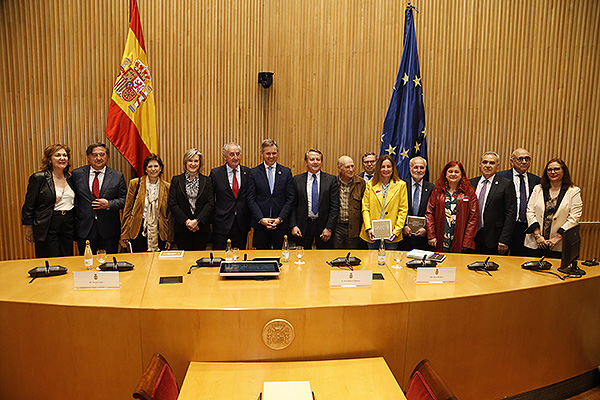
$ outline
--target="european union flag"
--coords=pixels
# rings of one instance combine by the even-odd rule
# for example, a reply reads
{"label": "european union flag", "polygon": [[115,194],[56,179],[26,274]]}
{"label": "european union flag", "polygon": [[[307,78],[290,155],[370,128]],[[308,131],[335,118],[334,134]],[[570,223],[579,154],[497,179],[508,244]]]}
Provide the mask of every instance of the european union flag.
{"label": "european union flag", "polygon": [[401,179],[410,179],[409,166],[409,160],[417,155],[427,159],[426,131],[421,79],[412,8],[416,10],[414,6],[409,5],[405,12],[404,47],[396,81],[387,113],[384,122],[379,155],[390,154],[396,161],[397,170]]}

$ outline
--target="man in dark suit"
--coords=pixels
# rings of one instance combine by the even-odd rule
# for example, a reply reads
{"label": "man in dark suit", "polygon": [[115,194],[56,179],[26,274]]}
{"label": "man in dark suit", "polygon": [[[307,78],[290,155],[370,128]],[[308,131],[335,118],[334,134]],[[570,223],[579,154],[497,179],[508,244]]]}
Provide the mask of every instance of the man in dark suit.
{"label": "man in dark suit", "polygon": [[377,161],[377,155],[372,152],[365,152],[362,157],[363,171],[357,175],[362,178],[367,182],[373,177],[376,163]]}
{"label": "man in dark suit", "polygon": [[497,175],[499,164],[499,156],[494,152],[486,152],[482,156],[479,164],[482,176],[470,179],[471,184],[475,188],[479,205],[479,222],[478,231],[475,238],[476,252],[480,254],[507,254],[516,220],[516,198],[514,186],[511,181]]}
{"label": "man in dark suit", "polygon": [[247,235],[250,229],[250,212],[248,207],[246,194],[248,185],[250,171],[248,167],[240,165],[241,147],[234,142],[226,144],[223,148],[223,157],[225,164],[219,167],[213,168],[210,173],[210,177],[213,183],[213,188],[215,196],[215,203],[213,223],[213,249],[218,250],[225,250],[227,239],[231,239],[232,246],[242,249],[246,248]]}
{"label": "man in dark suit", "polygon": [[294,184],[296,193],[290,219],[292,228],[291,232],[296,238],[297,243],[308,249],[312,248],[313,240],[319,249],[331,248],[334,242],[330,240],[338,218],[339,210],[339,198],[337,178],[333,175],[321,171],[322,159],[322,151],[311,149],[305,153],[304,159],[308,171],[294,177]]}
{"label": "man in dark suit", "polygon": [[90,241],[91,248],[94,253],[99,249],[104,249],[109,253],[117,253],[120,234],[120,215],[119,210],[124,207],[127,193],[127,187],[122,173],[106,166],[109,155],[109,150],[105,144],[97,142],[89,145],[86,150],[87,159],[89,164],[73,170],[72,180],[76,195],[76,221],[79,253],[83,256],[86,240]]}
{"label": "man in dark suit", "polygon": [[511,241],[510,254],[516,256],[526,256],[528,253],[525,248],[524,243],[527,226],[526,210],[528,200],[535,186],[539,184],[541,180],[539,176],[529,173],[528,170],[531,164],[531,155],[526,149],[518,148],[512,154],[510,160],[513,168],[504,171],[498,172],[498,175],[503,177],[512,181],[515,187],[517,202],[517,218]]}
{"label": "man in dark suit", "polygon": [[[432,191],[435,186],[433,183],[424,180],[427,166],[427,161],[423,158],[418,156],[411,159],[409,163],[411,178],[405,181],[407,189],[409,210],[408,211],[408,216],[421,217],[425,218],[425,212],[427,208],[427,204]],[[425,226],[413,231],[407,223],[402,230],[404,238],[400,243],[400,249],[405,250],[419,249],[424,250],[433,250],[428,244]]]}
{"label": "man in dark suit", "polygon": [[255,249],[281,249],[283,242],[283,238],[289,231],[289,217],[294,199],[293,177],[290,169],[277,163],[278,149],[277,143],[271,139],[265,139],[261,144],[261,155],[264,162],[250,170],[250,178],[247,193],[248,204],[251,214],[251,224],[254,229],[253,242]]}

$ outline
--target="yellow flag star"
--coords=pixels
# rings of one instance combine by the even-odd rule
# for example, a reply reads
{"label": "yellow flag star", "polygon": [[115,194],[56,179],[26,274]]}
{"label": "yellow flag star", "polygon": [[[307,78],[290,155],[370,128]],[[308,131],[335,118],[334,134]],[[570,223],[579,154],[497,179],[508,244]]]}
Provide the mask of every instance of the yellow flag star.
{"label": "yellow flag star", "polygon": [[420,151],[421,143],[416,142],[415,147],[415,151],[418,152]]}
{"label": "yellow flag star", "polygon": [[407,81],[408,83],[409,77],[405,72],[404,75],[401,79],[403,82],[404,80],[404,85],[406,85]]}
{"label": "yellow flag star", "polygon": [[404,159],[409,157],[409,150],[407,149],[403,149],[403,150],[400,154],[402,157]]}
{"label": "yellow flag star", "polygon": [[384,140],[384,134],[382,134],[381,137],[381,141],[383,144]]}
{"label": "yellow flag star", "polygon": [[415,82],[415,87],[420,86],[421,86],[421,78],[416,76],[415,74],[415,78],[413,80],[414,84]]}
{"label": "yellow flag star", "polygon": [[424,138],[427,137],[426,127],[425,129],[424,127],[423,131],[420,132],[422,133]]}
{"label": "yellow flag star", "polygon": [[385,151],[390,155],[395,154],[396,154],[395,149],[398,147],[396,146],[392,147],[391,145],[391,143]]}

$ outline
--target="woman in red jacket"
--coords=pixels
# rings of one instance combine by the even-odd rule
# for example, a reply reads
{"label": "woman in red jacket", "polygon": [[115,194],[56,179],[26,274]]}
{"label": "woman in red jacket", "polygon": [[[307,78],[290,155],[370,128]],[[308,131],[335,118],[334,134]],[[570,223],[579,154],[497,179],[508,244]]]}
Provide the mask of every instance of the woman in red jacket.
{"label": "woman in red jacket", "polygon": [[474,250],[475,246],[474,241],[478,225],[478,204],[476,194],[465,173],[463,165],[457,161],[450,161],[444,167],[429,200],[425,217],[428,242],[436,251],[451,252],[466,252]]}

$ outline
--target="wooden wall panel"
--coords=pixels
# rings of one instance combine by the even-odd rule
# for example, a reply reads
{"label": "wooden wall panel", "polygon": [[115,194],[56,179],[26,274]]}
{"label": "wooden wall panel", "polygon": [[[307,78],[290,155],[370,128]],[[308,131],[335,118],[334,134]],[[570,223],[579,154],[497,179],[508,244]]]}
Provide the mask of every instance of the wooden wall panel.
{"label": "wooden wall panel", "polygon": [[[364,150],[378,151],[380,133],[401,57],[405,4],[386,0],[357,0],[292,2],[279,0],[253,2],[176,0],[171,2],[138,0],[155,92],[160,153],[166,164],[165,177],[181,173],[181,157],[186,148],[197,147],[205,154],[204,174],[221,163],[222,143],[235,140],[243,146],[243,163],[252,167],[260,161],[258,146],[264,137],[274,137],[280,144],[280,161],[296,173],[304,171],[303,154],[310,146],[319,148],[325,153],[324,170],[335,173],[337,156],[348,153],[357,163]],[[463,161],[470,177],[476,174],[479,155],[488,149],[498,151],[505,169],[512,149],[522,145],[533,153],[532,171],[540,174],[546,160],[557,155],[565,159],[584,195],[584,221],[600,223],[598,168],[585,156],[599,151],[600,95],[600,2],[573,0],[565,2],[536,0],[514,6],[497,0],[488,2],[442,0],[434,4],[415,0],[415,21],[423,81],[432,180],[450,158]],[[4,227],[0,241],[0,259],[32,257],[34,248],[25,242],[19,220],[28,176],[37,169],[43,148],[50,143],[65,142],[73,149],[73,166],[85,164],[84,149],[90,141],[103,140],[109,99],[126,39],[128,19],[128,0],[78,1],[4,0],[0,4],[0,143],[6,154],[1,158],[0,223]],[[586,225],[584,240],[584,256],[598,255],[599,225]],[[111,166],[131,177],[131,168],[112,146]],[[256,83],[258,71],[275,72],[273,86],[265,90]]]}

